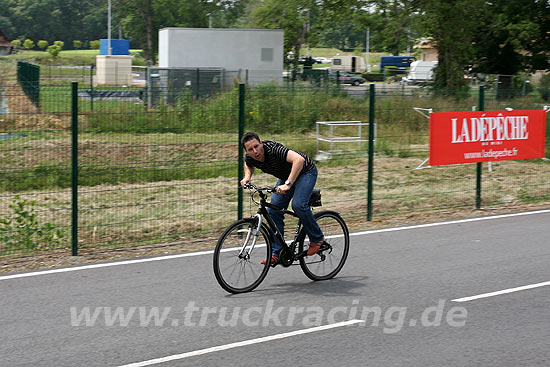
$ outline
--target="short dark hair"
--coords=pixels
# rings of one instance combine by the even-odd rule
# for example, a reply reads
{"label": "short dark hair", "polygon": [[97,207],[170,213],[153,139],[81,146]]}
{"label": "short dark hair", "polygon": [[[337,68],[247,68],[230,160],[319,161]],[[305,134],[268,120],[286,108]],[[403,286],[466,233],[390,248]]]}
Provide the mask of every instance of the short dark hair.
{"label": "short dark hair", "polygon": [[244,148],[244,144],[251,140],[255,139],[259,141],[257,142],[261,142],[261,141],[257,133],[253,132],[246,132],[241,139],[241,144]]}

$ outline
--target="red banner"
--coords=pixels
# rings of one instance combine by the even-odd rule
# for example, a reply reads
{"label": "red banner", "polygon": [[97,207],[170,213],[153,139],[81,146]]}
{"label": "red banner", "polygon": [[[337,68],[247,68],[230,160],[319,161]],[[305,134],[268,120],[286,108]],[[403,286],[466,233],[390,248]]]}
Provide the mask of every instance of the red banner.
{"label": "red banner", "polygon": [[430,165],[443,165],[490,161],[530,159],[544,157],[546,120],[546,112],[542,110],[519,110],[515,111],[487,111],[430,113]]}

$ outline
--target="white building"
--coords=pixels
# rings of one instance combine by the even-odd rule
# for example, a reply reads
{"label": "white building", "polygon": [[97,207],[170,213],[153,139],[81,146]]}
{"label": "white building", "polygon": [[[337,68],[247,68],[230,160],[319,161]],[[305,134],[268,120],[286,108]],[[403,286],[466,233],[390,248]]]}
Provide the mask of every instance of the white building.
{"label": "white building", "polygon": [[164,28],[159,31],[159,68],[222,68],[228,71],[241,71],[242,79],[246,78],[250,84],[255,84],[273,81],[282,84],[284,30],[247,29],[177,28]]}

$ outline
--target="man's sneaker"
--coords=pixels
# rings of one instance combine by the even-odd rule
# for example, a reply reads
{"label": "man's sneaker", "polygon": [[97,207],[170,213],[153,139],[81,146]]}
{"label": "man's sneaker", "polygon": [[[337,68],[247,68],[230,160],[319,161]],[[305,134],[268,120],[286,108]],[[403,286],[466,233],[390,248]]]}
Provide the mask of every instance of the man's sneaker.
{"label": "man's sneaker", "polygon": [[312,256],[316,254],[319,250],[321,246],[324,242],[324,240],[321,240],[321,241],[314,243],[310,243],[309,247],[307,251],[307,256]]}
{"label": "man's sneaker", "polygon": [[[278,257],[274,255],[272,255],[270,263],[270,265],[275,265],[278,261]],[[264,265],[266,264],[267,260],[265,259],[261,261],[261,264]]]}

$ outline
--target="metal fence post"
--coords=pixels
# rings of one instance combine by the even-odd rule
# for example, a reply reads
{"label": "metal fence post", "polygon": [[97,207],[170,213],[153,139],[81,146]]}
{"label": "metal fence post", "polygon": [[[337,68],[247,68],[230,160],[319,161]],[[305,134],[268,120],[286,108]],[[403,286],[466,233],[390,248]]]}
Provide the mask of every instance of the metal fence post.
{"label": "metal fence post", "polygon": [[72,256],[78,256],[78,82],[72,82],[72,114],[71,133],[72,137],[71,154],[71,170],[72,210],[71,230],[72,250]]}
{"label": "metal fence post", "polygon": [[241,139],[244,134],[245,120],[245,84],[240,83],[239,86],[239,102],[238,125],[238,220],[242,219],[243,215],[243,191],[240,187],[240,183],[244,176],[244,152],[243,148],[241,144]]}
{"label": "metal fence post", "polygon": [[372,221],[372,214],[373,210],[372,206],[373,194],[373,171],[374,149],[374,128],[375,96],[375,85],[370,83],[369,94],[369,130],[368,153],[368,170],[367,193],[367,221]]}
{"label": "metal fence post", "polygon": [[[476,209],[480,209],[481,207],[481,196],[482,174],[482,162],[478,162],[476,166],[476,201]],[[480,86],[479,89],[479,111],[484,111],[484,86]]]}

